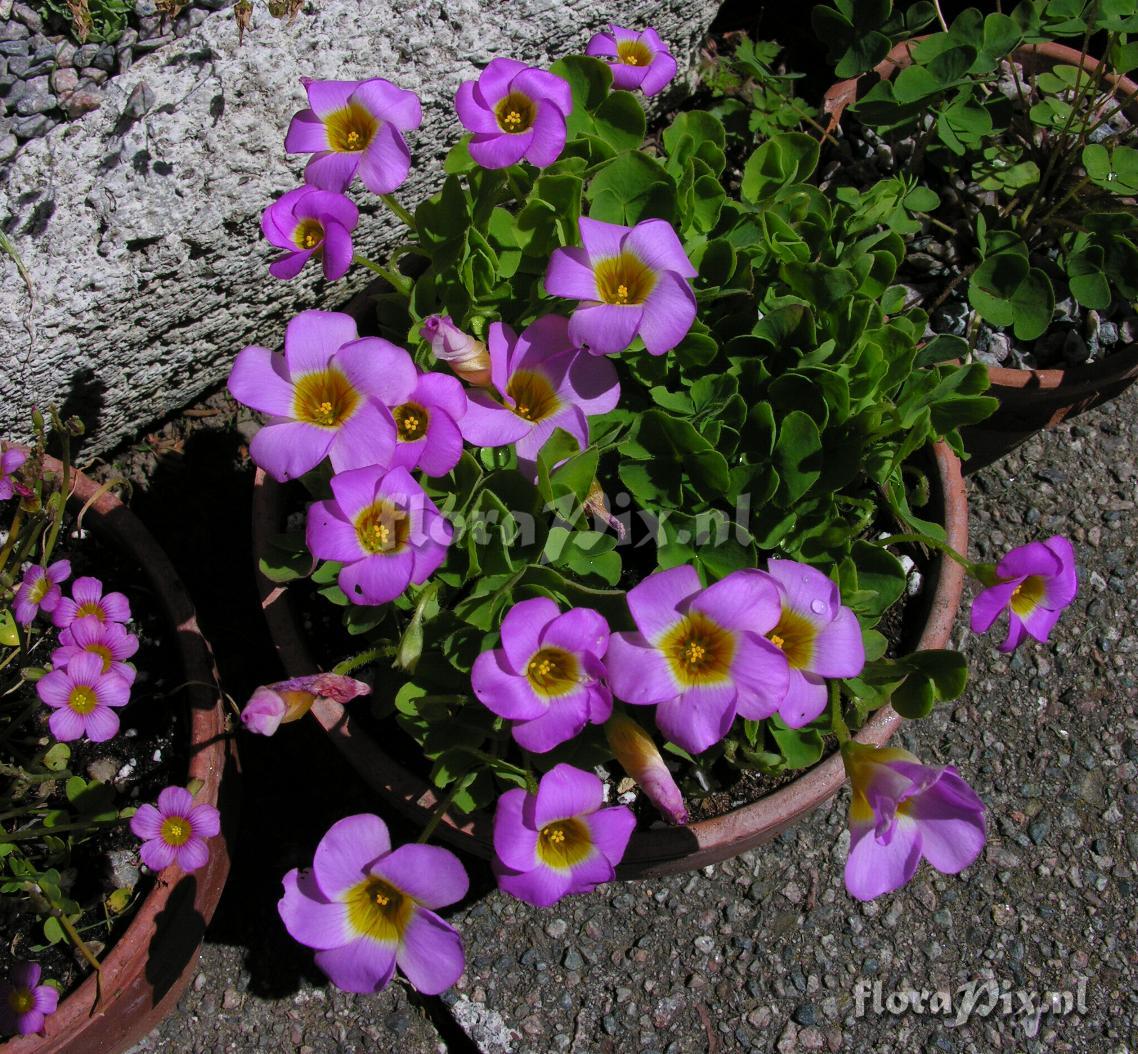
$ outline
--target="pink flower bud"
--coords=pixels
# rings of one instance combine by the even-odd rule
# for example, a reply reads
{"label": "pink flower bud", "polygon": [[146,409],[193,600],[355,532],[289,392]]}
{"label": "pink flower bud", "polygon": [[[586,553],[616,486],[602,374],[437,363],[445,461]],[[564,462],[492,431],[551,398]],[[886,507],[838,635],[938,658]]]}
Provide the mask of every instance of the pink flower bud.
{"label": "pink flower bud", "polygon": [[357,697],[370,694],[371,688],[365,683],[347,676],[330,673],[320,673],[298,677],[257,688],[242,711],[241,718],[247,730],[256,734],[273,735],[281,724],[299,720],[309,711],[317,698],[325,698],[344,704]]}
{"label": "pink flower bud", "polygon": [[490,358],[484,342],[476,340],[455,326],[450,316],[432,315],[425,319],[420,330],[420,336],[431,344],[432,352],[438,360],[447,362],[455,374],[467,384],[477,387],[489,386],[491,379]]}
{"label": "pink flower bud", "polygon": [[257,688],[241,712],[241,721],[247,730],[255,734],[269,736],[275,733],[285,716],[288,707],[281,695],[269,687],[263,686]]}
{"label": "pink flower bud", "polygon": [[605,725],[606,738],[614,754],[630,777],[635,780],[643,792],[668,821],[679,824],[687,823],[688,813],[682,795],[654,741],[638,722],[617,711]]}

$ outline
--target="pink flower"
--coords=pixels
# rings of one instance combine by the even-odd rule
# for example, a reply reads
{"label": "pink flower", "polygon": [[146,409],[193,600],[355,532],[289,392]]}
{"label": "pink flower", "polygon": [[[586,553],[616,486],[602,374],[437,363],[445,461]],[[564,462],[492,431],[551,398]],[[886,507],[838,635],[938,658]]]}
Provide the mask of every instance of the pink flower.
{"label": "pink flower", "polygon": [[346,676],[329,673],[321,673],[293,678],[270,685],[257,687],[241,714],[241,720],[247,730],[255,734],[270,735],[275,733],[280,724],[298,720],[306,714],[318,697],[329,698],[343,704],[356,697],[370,694],[371,688],[365,683]]}
{"label": "pink flower", "polygon": [[468,401],[465,390],[457,378],[438,372],[419,372],[415,386],[405,401],[390,408],[396,427],[396,446],[390,461],[391,466],[422,470],[426,475],[434,477],[444,476],[454,468],[462,456],[463,438],[458,424],[467,413]]}
{"label": "pink flower", "polygon": [[681,342],[696,318],[696,298],[687,280],[697,274],[671,224],[659,219],[645,219],[632,228],[581,217],[579,225],[583,247],[557,248],[551,256],[544,284],[549,294],[582,301],[569,323],[569,335],[575,346],[585,347],[596,356],[624,351],[638,334],[651,355],[662,355]]}
{"label": "pink flower", "polygon": [[302,78],[310,106],[293,117],[285,139],[285,149],[288,154],[313,153],[304,173],[306,183],[328,191],[345,191],[358,170],[365,187],[378,194],[391,193],[405,180],[410,168],[410,155],[401,133],[418,127],[421,121],[421,103],[414,93],[399,88],[382,78],[359,81],[323,81]]}
{"label": "pink flower", "polygon": [[845,874],[846,889],[859,900],[869,900],[903,886],[913,877],[922,857],[941,873],[957,874],[976,860],[985,844],[984,805],[953,766],[931,767],[922,765],[914,755],[900,748],[875,748],[850,741],[843,749],[843,758],[852,786],[849,820],[851,839]]}
{"label": "pink flower", "polygon": [[13,474],[22,466],[26,459],[26,455],[22,450],[14,449],[5,449],[0,455],[0,500],[8,500],[17,492],[23,493],[26,488],[13,479]]}
{"label": "pink flower", "polygon": [[248,346],[237,356],[228,381],[229,392],[239,401],[270,416],[270,422],[258,431],[249,447],[254,461],[280,482],[300,477],[329,456],[334,471],[387,464],[396,446],[396,427],[388,407],[404,402],[415,388],[417,374],[408,352],[380,338],[359,337],[354,319],[347,314],[309,310],[298,315],[287,324],[283,358],[260,346]]}
{"label": "pink flower", "polygon": [[772,579],[758,571],[738,570],[704,589],[693,566],[685,565],[652,574],[627,593],[627,602],[638,632],[613,632],[605,659],[614,696],[634,705],[656,705],[656,726],[672,741],[691,753],[699,753],[725,738],[737,713],[748,719],[764,718],[778,708],[787,691],[789,673],[785,656],[766,636],[779,621],[779,593]]}
{"label": "pink flower", "polygon": [[332,499],[309,505],[306,536],[308,548],[318,558],[342,563],[337,582],[347,598],[354,604],[375,605],[394,599],[410,585],[424,583],[443,561],[452,538],[452,527],[404,468],[385,469],[374,467],[338,473],[331,479]]}
{"label": "pink flower", "polygon": [[102,582],[97,578],[86,576],[77,578],[72,585],[71,598],[63,597],[53,611],[53,623],[57,628],[65,629],[78,619],[92,617],[103,623],[124,623],[131,620],[129,601],[122,593],[112,592],[104,595]]}
{"label": "pink flower", "polygon": [[464,81],[455,95],[456,110],[463,125],[474,134],[469,144],[470,155],[479,165],[489,169],[502,169],[525,159],[540,169],[551,165],[562,152],[566,139],[566,119],[573,109],[570,85],[560,77],[511,59],[499,57],[492,59],[476,81]]}
{"label": "pink flower", "polygon": [[614,88],[630,91],[639,87],[645,96],[656,95],[675,75],[678,65],[655,30],[650,27],[640,32],[610,23],[608,31],[595,34],[587,44],[586,55],[612,58],[611,66]]}
{"label": "pink flower", "polygon": [[262,233],[272,245],[285,250],[287,254],[270,264],[269,271],[275,278],[291,279],[299,273],[309,259],[315,257],[321,261],[324,277],[331,282],[347,274],[353,259],[351,233],[358,224],[358,208],[342,194],[306,186],[292,190],[267,207],[262,216]]}
{"label": "pink flower", "polygon": [[515,603],[501,624],[502,648],[481,653],[470,672],[475,695],[494,714],[513,720],[512,732],[516,741],[526,749],[540,754],[575,737],[588,723],[599,724],[608,719],[612,710],[612,695],[604,681],[605,672],[602,660],[609,638],[609,627],[603,616],[588,608],[575,608],[562,614],[554,600],[538,596]]}
{"label": "pink flower", "polygon": [[631,810],[623,806],[603,807],[603,785],[595,775],[560,763],[543,776],[535,796],[518,787],[505,792],[499,799],[494,821],[494,869],[501,890],[538,907],[547,907],[570,893],[588,892],[615,877],[615,868],[623,857],[636,822]]}
{"label": "pink flower", "polygon": [[69,659],[65,667],[52,670],[36,682],[36,691],[42,701],[54,710],[49,719],[50,730],[60,742],[74,741],[85,735],[93,742],[103,742],[113,737],[119,731],[119,718],[113,711],[129,702],[130,686],[125,679],[115,672],[104,672],[104,660],[98,655],[84,651]]}
{"label": "pink flower", "polygon": [[205,865],[209,856],[207,839],[220,833],[220,814],[215,807],[207,803],[195,804],[189,791],[179,786],[169,786],[160,792],[156,807],[148,803],[141,806],[131,819],[130,827],[135,836],[143,841],[140,851],[142,861],[151,871],[158,872],[175,863],[185,872],[192,872]]}
{"label": "pink flower", "polygon": [[838,587],[822,571],[794,561],[770,559],[766,574],[777,584],[781,610],[778,623],[766,634],[767,639],[782,651],[789,665],[788,691],[777,707],[778,714],[789,727],[798,728],[810,723],[822,713],[829,700],[826,678],[856,677],[865,665],[865,655],[861,629],[856,617],[850,609],[841,605]]}
{"label": "pink flower", "polygon": [[22,625],[29,626],[41,610],[49,614],[57,611],[62,602],[62,592],[59,585],[71,575],[71,566],[69,560],[61,559],[46,568],[39,565],[33,565],[27,569],[14,597],[12,607],[14,618]]}
{"label": "pink flower", "polygon": [[471,391],[468,396],[468,409],[460,425],[466,441],[489,448],[513,443],[523,467],[536,475],[535,464],[539,451],[558,427],[574,436],[583,451],[589,443],[588,417],[611,411],[619,399],[620,389],[613,364],[593,358],[578,350],[570,339],[565,318],[547,314],[526,328],[519,337],[505,324],[494,322],[488,331],[493,385],[502,401],[496,401],[488,391]]}
{"label": "pink flower", "polygon": [[52,663],[54,668],[65,667],[74,656],[87,652],[96,655],[102,663],[104,673],[115,672],[131,686],[136,678],[136,669],[127,662],[138,650],[139,639],[117,622],[102,622],[95,616],[89,615],[75,620],[59,634],[59,646],[52,653]]}
{"label": "pink flower", "polygon": [[1007,553],[995,567],[993,576],[997,581],[981,591],[974,599],[971,614],[971,628],[974,633],[986,632],[1006,608],[1009,612],[1009,629],[1007,637],[999,647],[1004,652],[1013,651],[1028,635],[1044,643],[1063,610],[1073,601],[1077,591],[1077,575],[1074,549],[1070,541],[1063,536],[1054,536],[1043,542],[1035,541]]}
{"label": "pink flower", "polygon": [[0,982],[0,1032],[23,1036],[42,1032],[46,1017],[56,1011],[59,993],[54,987],[39,984],[41,969],[38,964],[27,962],[15,962],[8,981]]}
{"label": "pink flower", "polygon": [[316,950],[315,963],[337,987],[349,992],[371,994],[388,986],[398,966],[415,989],[427,995],[439,994],[457,981],[465,968],[461,936],[435,912],[465,897],[469,883],[464,867],[452,853],[440,847],[421,844],[403,845],[393,850],[386,825],[377,815],[359,814],[334,823],[319,843],[311,869],[294,869],[284,876],[284,894],[277,908],[289,934],[300,943]]}

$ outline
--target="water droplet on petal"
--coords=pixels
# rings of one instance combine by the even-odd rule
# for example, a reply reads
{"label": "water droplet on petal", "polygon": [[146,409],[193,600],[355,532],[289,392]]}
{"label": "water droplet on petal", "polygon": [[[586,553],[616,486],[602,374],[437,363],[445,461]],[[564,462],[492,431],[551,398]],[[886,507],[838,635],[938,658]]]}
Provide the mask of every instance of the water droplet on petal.
{"label": "water droplet on petal", "polygon": [[820,599],[816,599],[811,602],[811,609],[815,614],[824,614],[828,606]]}

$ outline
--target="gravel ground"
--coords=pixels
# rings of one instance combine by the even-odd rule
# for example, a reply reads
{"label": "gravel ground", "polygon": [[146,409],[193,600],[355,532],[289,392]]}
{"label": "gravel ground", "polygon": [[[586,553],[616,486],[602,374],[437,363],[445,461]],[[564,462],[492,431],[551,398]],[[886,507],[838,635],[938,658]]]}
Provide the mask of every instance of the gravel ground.
{"label": "gravel ground", "polygon": [[[468,972],[444,1000],[423,1000],[400,987],[372,998],[345,996],[322,983],[308,956],[284,937],[273,907],[283,871],[308,857],[326,823],[366,798],[310,730],[291,726],[274,740],[245,745],[246,801],[235,875],[204,947],[199,974],[175,1013],[134,1052],[296,1051],[316,1053],[377,1051],[596,1052],[932,1052],[1059,1051],[1116,1054],[1138,1050],[1138,931],[1133,904],[1138,860],[1138,688],[1135,680],[1138,457],[1138,388],[1116,402],[1031,442],[971,480],[973,552],[987,558],[1032,538],[1067,533],[1078,545],[1082,590],[1046,646],[1025,646],[1009,659],[958,626],[958,639],[971,659],[972,683],[959,703],[902,732],[900,741],[927,762],[953,762],[989,805],[989,841],[982,859],[960,877],[941,877],[926,866],[906,890],[862,906],[843,891],[846,793],[767,847],[695,874],[618,885],[538,911],[493,891],[484,869],[471,867],[477,892],[452,917],[467,941]],[[119,459],[114,467],[150,481],[133,503],[170,546],[197,595],[231,692],[238,696],[271,670],[247,574],[244,529],[203,532],[203,525],[246,511],[247,470],[228,473],[210,503],[187,497],[220,467],[240,464],[240,437],[220,395],[199,409],[202,428],[186,441],[174,423]],[[901,989],[949,990],[958,1011],[961,985],[987,979],[1007,995],[984,1017],[985,997],[966,1023],[924,1012],[875,1012],[872,991],[858,1016],[857,982],[881,983],[882,1002]],[[1083,1001],[1067,1016],[1045,1015],[1032,1036],[1014,992],[1081,991]],[[335,781],[337,801],[324,805],[323,782]]]}

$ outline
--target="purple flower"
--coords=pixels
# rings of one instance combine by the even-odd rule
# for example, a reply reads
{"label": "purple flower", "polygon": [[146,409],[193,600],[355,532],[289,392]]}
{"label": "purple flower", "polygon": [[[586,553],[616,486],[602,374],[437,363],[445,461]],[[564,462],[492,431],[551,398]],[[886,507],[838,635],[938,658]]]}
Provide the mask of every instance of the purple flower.
{"label": "purple flower", "polygon": [[76,619],[59,633],[59,646],[51,653],[52,664],[54,668],[65,667],[72,658],[83,653],[92,653],[101,660],[103,673],[113,672],[123,678],[129,686],[133,684],[136,674],[135,668],[127,662],[137,651],[139,646],[138,638],[129,632],[119,622],[102,622],[93,614]]}
{"label": "purple flower", "polygon": [[768,574],[777,584],[781,607],[778,623],[766,637],[783,652],[789,667],[788,691],[778,707],[779,715],[789,727],[796,728],[806,725],[822,713],[828,702],[827,678],[853,677],[860,673],[865,663],[864,646],[860,626],[852,610],[841,606],[838,588],[826,575],[814,568],[791,560],[768,560]]}
{"label": "purple flower", "polygon": [[24,451],[17,449],[5,449],[0,455],[0,500],[8,500],[19,490],[24,490],[12,477],[13,473],[22,466],[26,459],[26,455]]}
{"label": "purple flower", "polygon": [[336,986],[348,992],[371,994],[389,985],[397,964],[414,988],[428,995],[439,994],[456,982],[464,969],[463,945],[458,932],[434,912],[465,897],[469,880],[459,860],[449,851],[432,845],[410,844],[392,850],[386,824],[377,816],[361,813],[336,822],[319,842],[311,869],[294,869],[284,876],[284,894],[277,908],[291,937],[316,951],[315,962]]}
{"label": "purple flower", "polygon": [[579,225],[583,247],[558,248],[551,256],[545,280],[549,294],[583,301],[570,319],[569,334],[575,346],[586,346],[594,356],[624,351],[638,334],[651,354],[662,355],[677,345],[686,335],[696,315],[696,298],[686,279],[697,276],[672,226],[662,219],[643,220],[632,228],[581,217]]}
{"label": "purple flower", "polygon": [[12,607],[14,617],[21,625],[29,626],[41,610],[48,614],[57,611],[63,599],[60,584],[71,575],[71,566],[69,560],[63,559],[53,563],[46,568],[35,564],[26,570],[21,583],[14,596]]}
{"label": "purple flower", "polygon": [[390,408],[396,427],[396,447],[390,461],[391,467],[418,468],[431,477],[445,476],[457,464],[462,455],[463,439],[458,422],[465,416],[468,404],[466,392],[457,378],[437,372],[419,373],[415,387],[405,402]]}
{"label": "purple flower", "polygon": [[616,758],[645,795],[669,822],[682,824],[688,821],[688,812],[681,792],[653,739],[638,722],[621,713],[614,713],[605,725],[606,738]]}
{"label": "purple flower", "polygon": [[656,31],[650,27],[640,32],[610,23],[608,32],[597,33],[590,40],[586,50],[586,55],[610,57],[615,60],[611,63],[614,87],[630,91],[640,87],[645,96],[656,95],[675,75],[678,65]]}
{"label": "purple flower", "polygon": [[79,619],[93,618],[102,623],[126,623],[132,618],[129,603],[125,595],[119,592],[103,593],[104,585],[99,579],[87,575],[76,579],[72,585],[70,598],[63,597],[53,611],[53,623],[57,628],[66,629]]}
{"label": "purple flower", "polygon": [[340,193],[305,186],[290,191],[265,209],[262,218],[262,233],[271,244],[287,251],[287,255],[270,264],[269,271],[275,278],[288,279],[294,278],[314,255],[321,261],[325,278],[330,281],[339,279],[349,270],[353,257],[351,234],[358,223],[358,208]]}
{"label": "purple flower", "polygon": [[574,608],[562,615],[556,603],[541,596],[515,603],[501,625],[502,648],[481,653],[471,671],[474,694],[495,714],[513,720],[512,732],[516,741],[527,750],[542,753],[576,736],[587,723],[601,724],[609,718],[612,710],[612,695],[604,681],[605,671],[602,661],[609,639],[609,626],[603,617],[592,609]]}
{"label": "purple flower", "polygon": [[119,720],[113,709],[124,706],[129,700],[130,686],[125,679],[115,672],[104,672],[102,657],[85,651],[70,659],[65,667],[52,670],[36,682],[36,691],[42,701],[54,710],[49,719],[50,732],[60,741],[74,741],[85,735],[93,742],[103,742],[113,737],[119,730]]}
{"label": "purple flower", "polygon": [[1073,546],[1066,537],[1054,536],[1043,542],[1034,541],[1007,553],[994,568],[995,583],[982,590],[974,599],[971,614],[971,630],[976,633],[986,633],[1006,607],[1009,611],[1009,633],[998,649],[1005,652],[1013,651],[1028,635],[1044,643],[1063,610],[1073,601],[1077,591],[1077,576]]}
{"label": "purple flower", "polygon": [[15,962],[8,981],[0,982],[0,1032],[12,1035],[29,1035],[42,1032],[46,1017],[56,1011],[59,994],[54,987],[39,984],[41,969],[37,963]]}
{"label": "purple flower", "polygon": [[343,705],[354,698],[370,694],[371,688],[365,683],[346,676],[332,673],[322,673],[293,678],[257,688],[241,712],[241,720],[247,730],[253,733],[267,736],[275,733],[280,724],[298,720],[308,712],[317,698],[329,698]]}
{"label": "purple flower", "polygon": [[562,316],[550,315],[538,319],[518,336],[502,323],[492,323],[488,334],[493,384],[503,401],[498,403],[488,392],[470,391],[468,410],[460,425],[466,440],[479,446],[494,447],[515,443],[519,460],[531,468],[540,450],[557,427],[575,436],[582,450],[588,446],[588,417],[608,412],[616,405],[621,390],[612,364],[584,354],[570,341],[568,324]]}
{"label": "purple flower", "polygon": [[490,359],[484,342],[478,341],[455,326],[451,317],[434,314],[424,319],[419,335],[430,343],[432,352],[436,359],[446,362],[459,378],[471,386],[482,387],[490,383]]}
{"label": "purple flower", "polygon": [[372,467],[339,473],[331,479],[332,500],[317,502],[309,506],[306,535],[308,548],[318,558],[341,562],[338,584],[351,603],[368,605],[382,604],[401,594],[410,583],[421,584],[442,564],[452,537],[451,526],[405,469]]}
{"label": "purple flower", "polygon": [[175,862],[184,872],[192,872],[205,865],[209,856],[208,838],[218,835],[220,830],[220,815],[215,807],[207,803],[195,804],[189,791],[179,786],[169,786],[160,792],[156,807],[148,803],[139,807],[130,822],[131,831],[143,841],[140,851],[142,861],[151,871],[158,872]]}
{"label": "purple flower", "polygon": [[227,384],[232,395],[243,404],[270,415],[269,424],[259,430],[249,446],[254,461],[280,482],[299,477],[329,457],[335,471],[387,464],[396,447],[396,428],[388,407],[404,402],[415,388],[417,373],[408,352],[380,338],[359,338],[355,321],[347,314],[309,310],[293,318],[287,325],[283,358],[258,345],[246,347],[237,357]]}
{"label": "purple flower", "polygon": [[845,872],[846,888],[852,896],[865,901],[904,886],[913,876],[922,857],[943,874],[956,874],[976,860],[985,843],[984,805],[952,766],[932,767],[922,765],[916,757],[901,748],[873,748],[852,741],[843,746],[843,757],[852,785],[849,819],[851,839]]}
{"label": "purple flower", "polygon": [[552,74],[511,59],[493,58],[476,81],[464,81],[456,92],[455,105],[462,124],[474,134],[469,144],[470,155],[480,165],[489,169],[504,168],[525,159],[540,169],[551,165],[563,150],[566,139],[566,118],[572,110],[571,90],[567,82]]}
{"label": "purple flower", "polygon": [[739,570],[704,590],[693,566],[682,566],[653,574],[627,593],[628,606],[639,631],[613,633],[605,661],[614,695],[633,705],[657,705],[656,724],[669,739],[691,753],[701,752],[725,737],[737,713],[750,720],[764,718],[776,710],[787,692],[789,673],[785,655],[766,637],[778,622],[781,609],[778,590],[773,580],[759,571]]}
{"label": "purple flower", "polygon": [[543,776],[535,796],[518,787],[500,796],[494,820],[494,869],[500,888],[511,895],[539,907],[547,907],[570,893],[588,892],[615,877],[615,868],[622,858],[635,825],[633,813],[623,805],[602,809],[603,785],[597,776],[560,763]]}
{"label": "purple flower", "polygon": [[392,192],[406,179],[410,166],[410,155],[401,133],[418,127],[421,121],[421,103],[415,93],[398,88],[383,78],[360,81],[322,81],[302,78],[310,106],[293,117],[285,139],[285,151],[291,154],[313,153],[303,173],[307,183],[325,190],[339,192],[347,189],[358,169],[363,185],[378,195]]}

